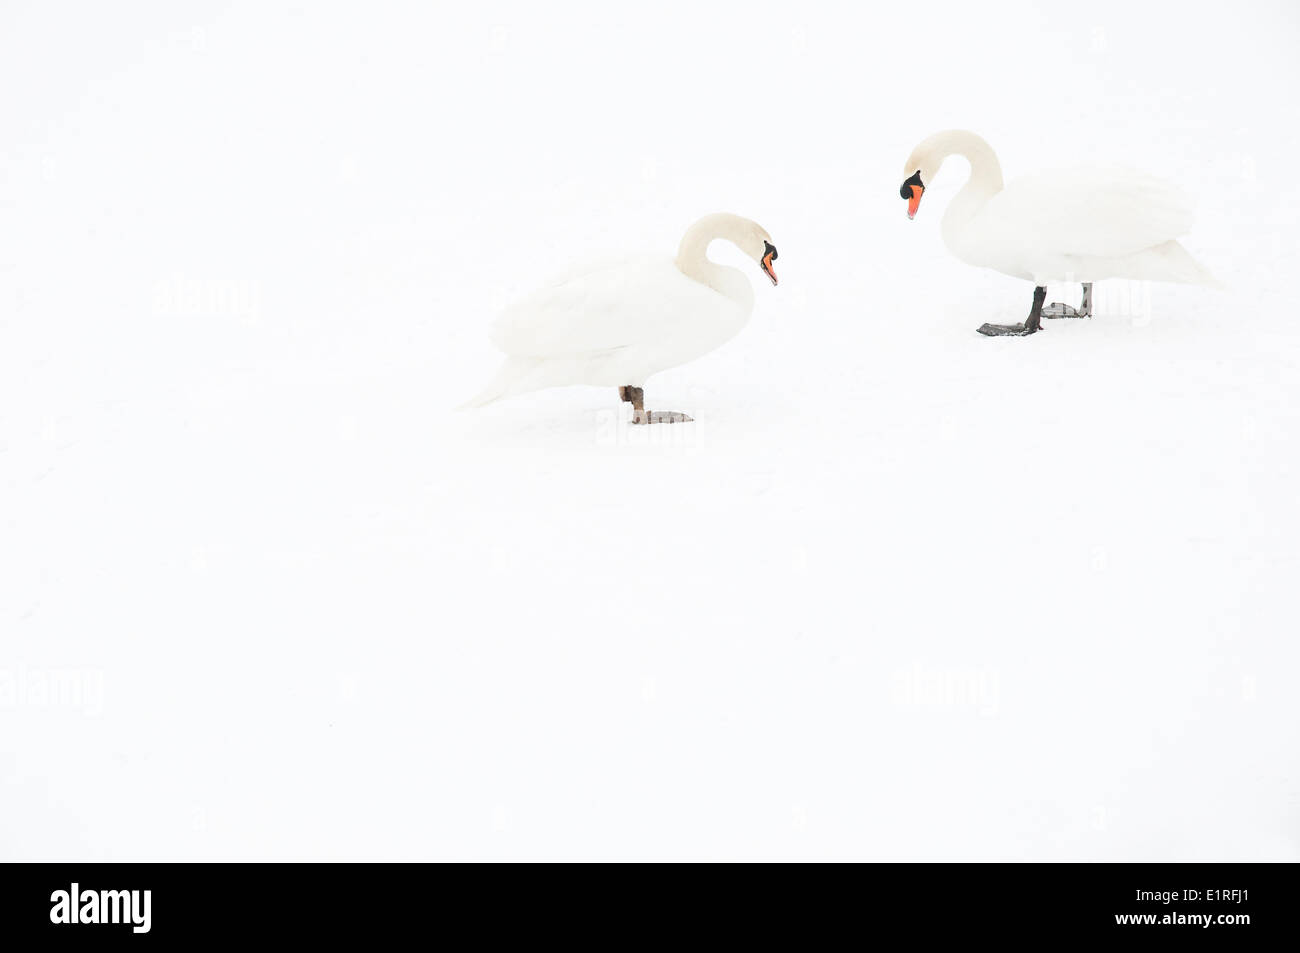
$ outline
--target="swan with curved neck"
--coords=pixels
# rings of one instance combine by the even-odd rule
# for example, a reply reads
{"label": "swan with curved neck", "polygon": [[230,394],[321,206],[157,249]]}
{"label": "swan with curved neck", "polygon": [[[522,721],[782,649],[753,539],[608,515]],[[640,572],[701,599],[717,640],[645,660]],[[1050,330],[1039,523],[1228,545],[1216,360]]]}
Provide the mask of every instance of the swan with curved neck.
{"label": "swan with curved neck", "polygon": [[688,362],[720,346],[745,326],[754,306],[754,294],[750,281],[740,270],[711,261],[706,252],[714,240],[728,241],[754,260],[775,286],[777,281],[773,263],[779,257],[768,233],[754,222],[736,215],[718,213],[701,218],[684,233],[675,258],[638,258],[585,268],[532,294],[504,311],[493,325],[492,342],[508,356],[493,382],[465,406],[481,406],[506,397],[550,387],[578,384],[618,387],[621,400],[632,404],[635,424],[685,422],[693,419],[681,413],[646,411],[642,385],[654,373]]}
{"label": "swan with curved neck", "polygon": [[[915,148],[905,164],[900,196],[908,202],[908,219],[916,217],[924,193],[950,155],[967,159],[970,176],[944,214],[940,229],[946,246],[962,261],[1035,282],[1034,300],[1028,318],[1018,325],[983,325],[980,334],[1026,336],[1041,329],[1041,318],[1091,317],[1092,283],[1109,277],[1212,285],[1213,279],[1175,239],[1190,229],[1193,217],[1187,201],[1173,187],[1148,175],[1123,168],[1062,170],[1026,177],[1005,185],[997,155],[984,139],[966,130],[947,130],[928,137]],[[1044,308],[1048,281],[1081,281],[1084,297],[1078,310],[1057,302]]]}
{"label": "swan with curved neck", "polygon": [[714,240],[727,240],[758,261],[774,286],[778,283],[772,264],[776,257],[776,250],[771,244],[769,235],[753,221],[727,213],[716,213],[701,218],[686,231],[679,245],[675,264],[684,274],[725,294],[724,287],[735,285],[735,277],[741,277],[746,294],[752,295],[752,287],[738,270],[718,265],[707,258],[707,249]]}

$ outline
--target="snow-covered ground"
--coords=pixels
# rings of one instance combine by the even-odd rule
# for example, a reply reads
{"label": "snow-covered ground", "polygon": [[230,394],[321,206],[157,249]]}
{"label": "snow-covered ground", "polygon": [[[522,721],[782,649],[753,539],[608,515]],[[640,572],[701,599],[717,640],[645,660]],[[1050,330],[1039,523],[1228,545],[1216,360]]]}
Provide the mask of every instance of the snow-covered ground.
{"label": "snow-covered ground", "polygon": [[[5,3],[0,19],[0,852],[5,859],[442,858],[1299,859],[1300,338],[1295,298],[1300,14],[1291,3],[1187,4],[795,4],[729,4]],[[965,170],[950,162],[910,224],[898,194],[904,158],[923,136],[950,125],[975,129],[997,148],[1007,175],[1078,161],[1120,161],[1170,178],[1197,196],[1201,217],[1185,244],[1228,288],[1098,285],[1099,316],[1022,339],[982,339],[978,324],[1024,318],[1032,288],[948,257],[938,223]],[[713,256],[751,270],[758,302],[750,327],[718,353],[649,381],[647,404],[694,414],[694,425],[632,429],[614,393],[575,387],[457,414],[498,364],[486,333],[495,309],[573,263],[623,251],[672,251],[690,221],[722,209],[757,219],[780,248],[778,289],[730,246]]]}

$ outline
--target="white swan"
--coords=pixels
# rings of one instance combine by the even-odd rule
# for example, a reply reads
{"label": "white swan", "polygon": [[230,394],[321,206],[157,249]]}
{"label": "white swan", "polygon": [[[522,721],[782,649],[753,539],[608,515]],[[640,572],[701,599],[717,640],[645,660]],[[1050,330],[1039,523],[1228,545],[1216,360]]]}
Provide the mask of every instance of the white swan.
{"label": "white swan", "polygon": [[[997,157],[986,141],[967,130],[949,130],[932,135],[917,146],[905,164],[901,196],[908,201],[908,219],[915,217],[923,193],[949,155],[963,155],[970,164],[970,179],[950,204],[941,223],[944,242],[955,256],[968,263],[1035,282],[1033,309],[1021,325],[984,325],[977,330],[986,335],[1030,335],[1041,328],[1040,317],[1090,317],[1092,282],[1110,277],[1214,285],[1214,280],[1175,239],[1190,229],[1193,217],[1188,203],[1173,187],[1151,176],[1121,168],[1064,170],[1022,178],[1005,187]],[[1044,307],[1047,281],[1082,281],[1083,299],[1079,310],[1057,303]]]}
{"label": "white swan", "polygon": [[582,384],[618,387],[621,399],[633,405],[633,422],[638,424],[684,422],[692,418],[673,412],[648,413],[644,407],[642,385],[652,374],[690,361],[720,346],[744,328],[754,305],[754,294],[749,279],[739,270],[711,262],[705,254],[713,239],[727,239],[757,261],[775,286],[777,280],[772,263],[778,256],[767,232],[750,220],[721,212],[699,219],[684,235],[675,260],[668,257],[637,258],[580,270],[543,288],[504,311],[495,322],[490,339],[508,357],[493,382],[464,406],[481,406],[509,396],[555,386]]}

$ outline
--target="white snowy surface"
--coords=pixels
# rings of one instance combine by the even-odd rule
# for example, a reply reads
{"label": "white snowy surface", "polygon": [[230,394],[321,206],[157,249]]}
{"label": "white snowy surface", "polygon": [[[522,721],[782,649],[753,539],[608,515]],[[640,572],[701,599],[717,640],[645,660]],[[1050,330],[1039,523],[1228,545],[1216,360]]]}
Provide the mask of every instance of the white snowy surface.
{"label": "white snowy surface", "polygon": [[[1298,662],[1300,338],[1296,306],[1298,14],[1291,3],[1187,4],[789,4],[730,4],[6,3],[0,16],[0,850],[3,859],[496,858],[1300,860]],[[983,339],[977,325],[1024,318],[1032,288],[948,257],[938,223],[965,170],[953,160],[909,224],[898,191],[904,158],[924,135],[953,125],[977,130],[997,149],[1007,176],[1075,162],[1123,162],[1165,177],[1197,197],[1200,218],[1185,244],[1228,288],[1098,285],[1098,315],[1022,339]],[[613,392],[576,387],[456,414],[498,365],[486,333],[497,309],[573,263],[631,251],[671,252],[690,221],[723,209],[761,222],[780,250],[778,289],[732,248],[714,246],[715,259],[751,269],[758,301],[751,326],[719,353],[650,380],[647,406],[693,414],[696,424],[634,430]]]}

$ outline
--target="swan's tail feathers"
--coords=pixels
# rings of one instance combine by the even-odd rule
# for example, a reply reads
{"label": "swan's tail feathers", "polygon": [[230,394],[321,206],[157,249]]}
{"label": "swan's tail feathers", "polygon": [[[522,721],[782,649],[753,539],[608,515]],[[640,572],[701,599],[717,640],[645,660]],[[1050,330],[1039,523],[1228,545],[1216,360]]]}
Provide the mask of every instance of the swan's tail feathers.
{"label": "swan's tail feathers", "polygon": [[1227,285],[1215,276],[1188,252],[1180,247],[1190,268],[1189,274],[1192,276],[1189,282],[1195,284],[1217,289],[1224,289]]}
{"label": "swan's tail feathers", "polygon": [[1226,286],[1202,265],[1177,241],[1170,241],[1156,247],[1152,250],[1159,254],[1168,272],[1168,277],[1164,279],[1181,283],[1200,285],[1221,289]]}
{"label": "swan's tail feathers", "polygon": [[532,388],[528,386],[527,381],[537,362],[532,360],[516,358],[508,358],[493,379],[479,394],[462,404],[456,409],[461,410],[481,407]]}
{"label": "swan's tail feathers", "polygon": [[1204,286],[1217,290],[1224,290],[1228,288],[1228,283],[1218,278],[1198,263],[1198,267],[1201,276],[1198,283]]}

